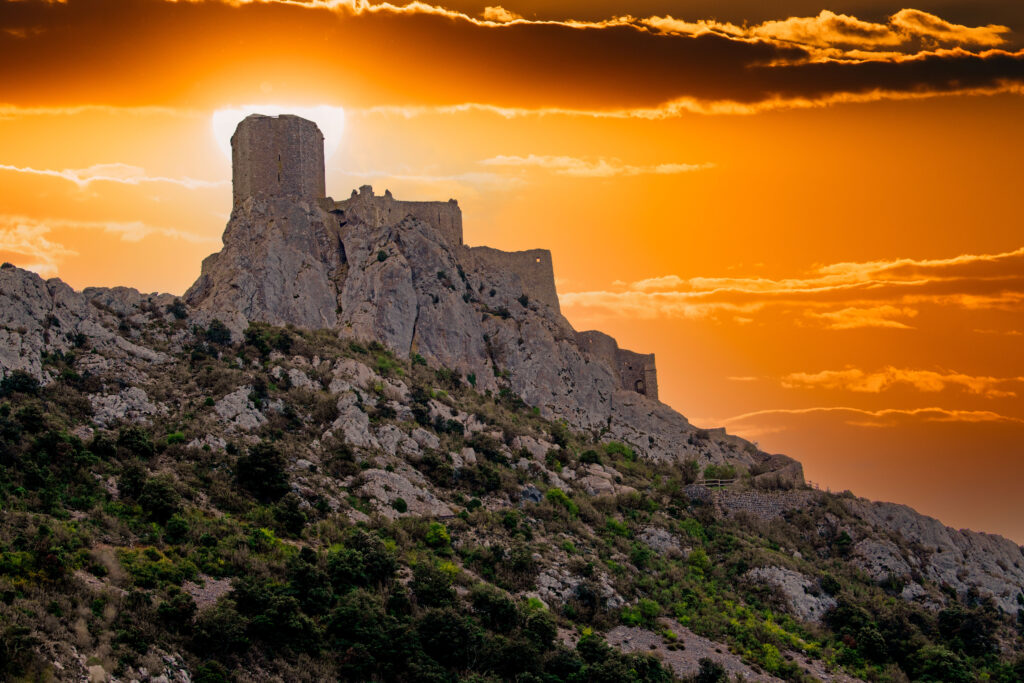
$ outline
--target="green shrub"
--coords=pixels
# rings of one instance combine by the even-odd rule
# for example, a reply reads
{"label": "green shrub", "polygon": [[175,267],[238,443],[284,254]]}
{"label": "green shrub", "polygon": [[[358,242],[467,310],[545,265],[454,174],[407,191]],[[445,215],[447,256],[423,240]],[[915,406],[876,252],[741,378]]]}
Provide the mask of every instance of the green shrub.
{"label": "green shrub", "polygon": [[704,470],[704,479],[731,479],[736,477],[736,469],[733,465],[725,464],[715,465],[717,464],[708,464]]}
{"label": "green shrub", "polygon": [[545,498],[549,501],[566,509],[572,517],[576,517],[579,513],[579,507],[560,489],[552,487],[545,494]]}
{"label": "green shrub", "polygon": [[178,544],[183,542],[186,538],[190,529],[189,524],[185,518],[178,514],[173,514],[167,521],[165,525],[164,538],[165,542],[172,544]]}
{"label": "green shrub", "polygon": [[424,539],[428,546],[437,548],[449,546],[451,542],[449,533],[445,525],[436,521],[432,521],[429,525],[426,533]]}
{"label": "green shrub", "polygon": [[121,565],[137,585],[143,588],[155,588],[162,584],[180,585],[185,579],[194,579],[198,572],[196,566],[189,560],[169,556],[152,547],[147,548],[123,549],[117,552],[118,559]]}
{"label": "green shrub", "polygon": [[690,458],[685,460],[684,460],[680,467],[680,474],[684,484],[692,484],[697,481],[700,475],[700,467],[698,461],[695,459]]}
{"label": "green shrub", "polygon": [[229,345],[232,339],[231,332],[227,326],[218,319],[213,319],[207,328],[204,335],[207,341],[211,343],[223,346]]}
{"label": "green shrub", "polygon": [[455,595],[450,574],[431,562],[424,562],[415,566],[413,570],[413,578],[409,585],[420,604],[426,607],[444,607],[453,604],[455,600]]}
{"label": "green shrub", "polygon": [[187,309],[184,303],[180,298],[176,298],[171,304],[166,305],[165,311],[173,315],[173,317],[179,320],[183,320],[188,317]]}
{"label": "green shrub", "polygon": [[184,443],[186,441],[186,437],[184,433],[180,431],[176,431],[171,433],[166,436],[166,441],[167,445],[171,445]]}
{"label": "green shrub", "polygon": [[272,502],[278,500],[288,492],[290,487],[286,471],[286,462],[274,444],[263,441],[251,447],[248,454],[239,458],[237,465],[236,474],[239,485],[246,489],[262,502]]}
{"label": "green shrub", "polygon": [[628,461],[635,461],[637,458],[635,451],[628,446],[620,442],[612,441],[605,444],[604,447],[605,452],[610,455],[619,455]]}
{"label": "green shrub", "polygon": [[118,436],[117,445],[132,454],[142,458],[151,458],[155,453],[155,447],[148,432],[140,426],[130,426],[121,429]]}
{"label": "green shrub", "polygon": [[299,536],[307,523],[308,518],[302,507],[302,499],[293,492],[288,492],[273,508],[273,513],[275,520],[283,531],[292,536]]}
{"label": "green shrub", "polygon": [[408,511],[408,504],[403,498],[399,497],[393,500],[391,504],[393,508],[400,513],[403,514]]}
{"label": "green shrub", "polygon": [[165,524],[180,508],[180,497],[172,481],[168,477],[160,476],[148,479],[143,485],[138,498],[139,504],[151,519],[161,524]]}
{"label": "green shrub", "polygon": [[18,393],[33,396],[38,395],[40,388],[39,381],[31,374],[22,370],[13,370],[0,380],[0,398],[8,396],[14,393]]}
{"label": "green shrub", "polygon": [[634,606],[628,606],[623,608],[620,613],[620,619],[625,625],[636,626],[641,625],[650,627],[654,625],[656,620],[661,614],[661,606],[655,601],[647,598],[643,598]]}

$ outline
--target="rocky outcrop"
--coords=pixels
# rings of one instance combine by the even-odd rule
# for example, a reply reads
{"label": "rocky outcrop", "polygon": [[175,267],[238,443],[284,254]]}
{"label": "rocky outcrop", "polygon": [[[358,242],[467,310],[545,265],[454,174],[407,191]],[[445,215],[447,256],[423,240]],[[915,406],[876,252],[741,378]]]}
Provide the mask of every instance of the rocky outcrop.
{"label": "rocky outcrop", "polygon": [[296,200],[256,198],[250,197],[234,208],[225,233],[223,250],[204,260],[200,277],[185,295],[185,300],[208,318],[217,317],[239,336],[250,321],[262,321],[277,325],[292,324],[307,329],[331,328],[337,326],[339,301],[336,281],[341,275],[342,256],[338,234],[330,225],[329,217],[315,205]]}
{"label": "rocky outcrop", "polygon": [[744,576],[745,579],[754,583],[763,584],[773,587],[783,596],[791,613],[806,622],[819,623],[828,611],[838,604],[835,599],[824,593],[816,580],[799,572],[781,567],[760,567],[748,571]]}
{"label": "rocky outcrop", "polygon": [[932,518],[921,514],[906,505],[858,500],[846,500],[847,509],[877,532],[892,534],[902,542],[861,541],[854,547],[865,571],[882,581],[890,575],[897,579],[907,580],[912,576],[922,576],[940,585],[946,585],[963,594],[973,587],[985,595],[991,595],[1001,610],[1013,614],[1019,609],[1018,595],[1024,592],[1024,550],[1014,542],[1001,536],[951,528]]}
{"label": "rocky outcrop", "polygon": [[14,370],[23,370],[46,384],[51,376],[43,365],[44,354],[92,349],[103,352],[103,370],[125,375],[132,374],[132,368],[168,361],[166,355],[138,343],[132,336],[135,316],[147,320],[165,317],[164,308],[175,299],[169,295],[144,295],[130,288],[92,288],[79,293],[58,279],[44,280],[34,273],[4,263],[0,270],[0,374],[5,375]]}

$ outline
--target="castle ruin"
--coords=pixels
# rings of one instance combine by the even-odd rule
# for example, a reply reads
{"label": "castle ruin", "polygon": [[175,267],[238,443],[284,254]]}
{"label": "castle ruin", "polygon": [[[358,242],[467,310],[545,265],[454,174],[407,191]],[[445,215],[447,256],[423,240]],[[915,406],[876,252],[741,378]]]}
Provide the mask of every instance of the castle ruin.
{"label": "castle ruin", "polygon": [[[543,249],[509,252],[483,246],[469,247],[463,243],[462,212],[456,200],[426,202],[396,200],[388,190],[380,197],[366,184],[348,198],[337,202],[326,194],[323,136],[315,123],[293,115],[268,116],[253,114],[241,121],[232,137],[233,200],[236,207],[250,198],[303,200],[315,204],[332,217],[341,231],[351,222],[376,226],[391,225],[410,217],[428,223],[438,231],[461,262],[485,269],[512,273],[517,276],[527,297],[560,313],[551,252]],[[619,348],[616,340],[600,331],[577,332],[577,345],[615,373],[622,388],[657,400],[658,392],[654,354],[641,354]]]}
{"label": "castle ruin", "polygon": [[293,115],[283,115],[275,117],[254,114],[249,116],[240,123],[232,137],[233,203],[237,206],[248,197],[281,198],[320,198],[325,194],[324,137],[315,123]]}
{"label": "castle ruin", "polygon": [[619,379],[622,388],[640,393],[654,399],[658,398],[657,372],[655,362],[655,354],[642,354],[619,348],[617,341],[611,336],[599,331],[591,331],[577,332],[577,343],[580,348],[605,362],[615,373]]}

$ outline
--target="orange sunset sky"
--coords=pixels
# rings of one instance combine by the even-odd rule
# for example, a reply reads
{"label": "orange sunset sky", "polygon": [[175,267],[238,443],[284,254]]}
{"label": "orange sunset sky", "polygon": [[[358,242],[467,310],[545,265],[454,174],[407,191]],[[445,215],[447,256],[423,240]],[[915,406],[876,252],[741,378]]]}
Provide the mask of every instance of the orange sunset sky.
{"label": "orange sunset sky", "polygon": [[337,199],[366,182],[401,199],[460,199],[467,243],[508,249],[551,248],[564,312],[577,329],[605,329],[629,349],[657,352],[661,398],[701,427],[720,426],[803,461],[808,479],[836,490],[906,503],[953,526],[1000,533],[1024,543],[1024,197],[1024,4],[1016,0],[916,0],[910,8],[884,0],[786,1],[633,0],[471,2],[380,4],[366,0],[0,0],[0,259],[80,287],[105,284],[182,294],[198,275],[201,259],[218,248],[231,203],[230,163],[221,150],[235,109],[261,104],[315,117],[328,134],[327,189]]}

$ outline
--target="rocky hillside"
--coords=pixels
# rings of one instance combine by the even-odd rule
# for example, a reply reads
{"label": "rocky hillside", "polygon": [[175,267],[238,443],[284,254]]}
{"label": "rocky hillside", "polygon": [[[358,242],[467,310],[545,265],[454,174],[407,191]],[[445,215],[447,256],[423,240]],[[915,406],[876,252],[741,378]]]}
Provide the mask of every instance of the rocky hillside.
{"label": "rocky hillside", "polygon": [[[0,525],[0,659],[7,678],[74,680],[660,680],[741,676],[749,680],[1019,680],[1021,549],[1004,538],[951,530],[906,508],[807,489],[791,478],[762,474],[778,461],[721,432],[699,430],[642,396],[610,391],[610,405],[637,407],[680,430],[680,437],[660,449],[614,426],[556,418],[515,391],[514,374],[459,371],[421,353],[437,341],[400,350],[372,338],[256,323],[238,331],[177,299],[123,289],[78,291],[7,265],[0,270],[2,521]],[[507,319],[459,296],[449,303],[499,340],[528,324],[557,349],[558,316],[511,301]],[[391,242],[373,242],[367,252],[395,249],[388,257],[348,261],[349,273],[381,270],[414,239],[395,226]],[[735,473],[737,485],[709,489],[699,481]],[[465,269],[466,284],[479,291],[480,275]],[[450,262],[453,283],[462,282],[457,263]],[[435,334],[417,323],[420,338]]]}
{"label": "rocky hillside", "polygon": [[240,138],[236,162],[236,196],[222,251],[205,260],[201,277],[183,298],[118,288],[79,291],[6,264],[0,270],[0,672],[4,680],[137,681],[609,681],[728,680],[1014,681],[1024,679],[1024,558],[1020,547],[1000,537],[950,529],[907,508],[809,489],[798,463],[718,430],[700,430],[657,399],[653,357],[620,350],[610,336],[574,330],[559,310],[548,251],[508,252],[463,246],[457,203],[399,202],[365,187],[344,202],[292,195],[280,188],[323,187],[319,131],[297,117],[254,117],[242,125],[297,130],[308,144],[283,157],[252,136]]}

